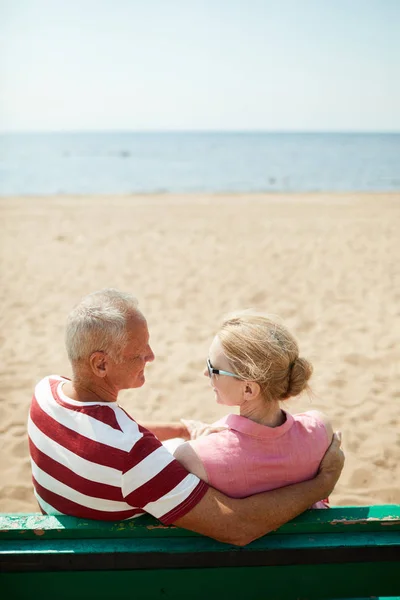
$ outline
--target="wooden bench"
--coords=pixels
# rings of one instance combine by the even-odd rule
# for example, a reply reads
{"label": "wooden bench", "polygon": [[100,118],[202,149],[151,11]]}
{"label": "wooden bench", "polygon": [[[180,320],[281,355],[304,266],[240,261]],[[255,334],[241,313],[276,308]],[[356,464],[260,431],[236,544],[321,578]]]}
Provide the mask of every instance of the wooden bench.
{"label": "wooden bench", "polygon": [[310,510],[279,529],[243,548],[232,546],[171,526],[166,526],[147,516],[128,521],[110,523],[77,519],[72,517],[50,517],[37,514],[0,514],[0,597],[5,600],[23,598],[60,600],[78,598],[102,600],[149,598],[176,599],[295,599],[382,597],[400,598],[400,505],[378,506],[338,507],[326,510]]}

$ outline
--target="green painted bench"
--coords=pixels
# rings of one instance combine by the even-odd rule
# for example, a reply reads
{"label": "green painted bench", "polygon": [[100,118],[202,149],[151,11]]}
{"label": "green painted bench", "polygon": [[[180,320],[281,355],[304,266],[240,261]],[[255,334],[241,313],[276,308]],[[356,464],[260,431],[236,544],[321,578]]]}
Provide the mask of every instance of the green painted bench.
{"label": "green painted bench", "polygon": [[400,598],[400,505],[383,506],[339,507],[326,510],[310,510],[279,529],[243,548],[223,544],[185,530],[163,525],[148,516],[129,521],[109,523],[76,519],[72,517],[48,517],[39,515],[7,514],[0,515],[0,598],[30,598],[59,600],[76,598],[102,600],[147,598],[169,599],[221,599],[225,598],[264,599],[383,598]]}

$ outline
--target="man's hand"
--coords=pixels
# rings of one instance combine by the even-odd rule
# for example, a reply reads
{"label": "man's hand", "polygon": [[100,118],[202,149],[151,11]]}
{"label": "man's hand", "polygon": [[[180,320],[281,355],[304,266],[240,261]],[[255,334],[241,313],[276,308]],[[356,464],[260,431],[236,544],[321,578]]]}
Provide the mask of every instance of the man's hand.
{"label": "man's hand", "polygon": [[234,544],[242,546],[267,533],[278,528],[286,522],[294,518],[320,499],[328,496],[332,491],[340,475],[344,462],[344,454],[340,448],[341,436],[336,433],[330,446],[320,466],[319,472],[314,479],[240,499],[230,498],[210,487],[207,493],[191,511],[174,522],[175,525],[203,534],[223,542]]}
{"label": "man's hand", "polygon": [[341,447],[341,432],[335,432],[333,439],[320,465],[317,478],[321,480],[322,484],[327,486],[323,496],[327,497],[333,490],[340,476],[344,465],[345,457]]}

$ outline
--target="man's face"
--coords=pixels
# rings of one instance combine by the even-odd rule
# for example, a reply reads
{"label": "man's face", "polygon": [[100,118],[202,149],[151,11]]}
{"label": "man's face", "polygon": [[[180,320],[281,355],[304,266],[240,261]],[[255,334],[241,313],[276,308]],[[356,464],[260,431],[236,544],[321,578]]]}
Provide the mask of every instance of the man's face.
{"label": "man's face", "polygon": [[149,344],[149,334],[146,321],[142,315],[138,314],[133,314],[128,319],[127,323],[128,333],[128,340],[118,363],[113,362],[110,374],[113,380],[114,385],[120,390],[141,387],[145,382],[144,370],[147,362],[154,360],[154,354]]}

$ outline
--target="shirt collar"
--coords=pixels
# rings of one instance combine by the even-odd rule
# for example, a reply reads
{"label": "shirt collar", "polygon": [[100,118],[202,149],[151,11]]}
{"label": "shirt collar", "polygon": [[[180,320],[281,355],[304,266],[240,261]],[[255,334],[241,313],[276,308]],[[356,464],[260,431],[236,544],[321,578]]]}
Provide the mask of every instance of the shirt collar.
{"label": "shirt collar", "polygon": [[281,425],[277,427],[271,427],[259,424],[243,416],[232,414],[227,415],[223,420],[225,425],[226,425],[232,430],[257,438],[270,439],[274,439],[278,438],[288,431],[292,427],[294,420],[291,414],[283,410],[286,416],[286,421]]}

